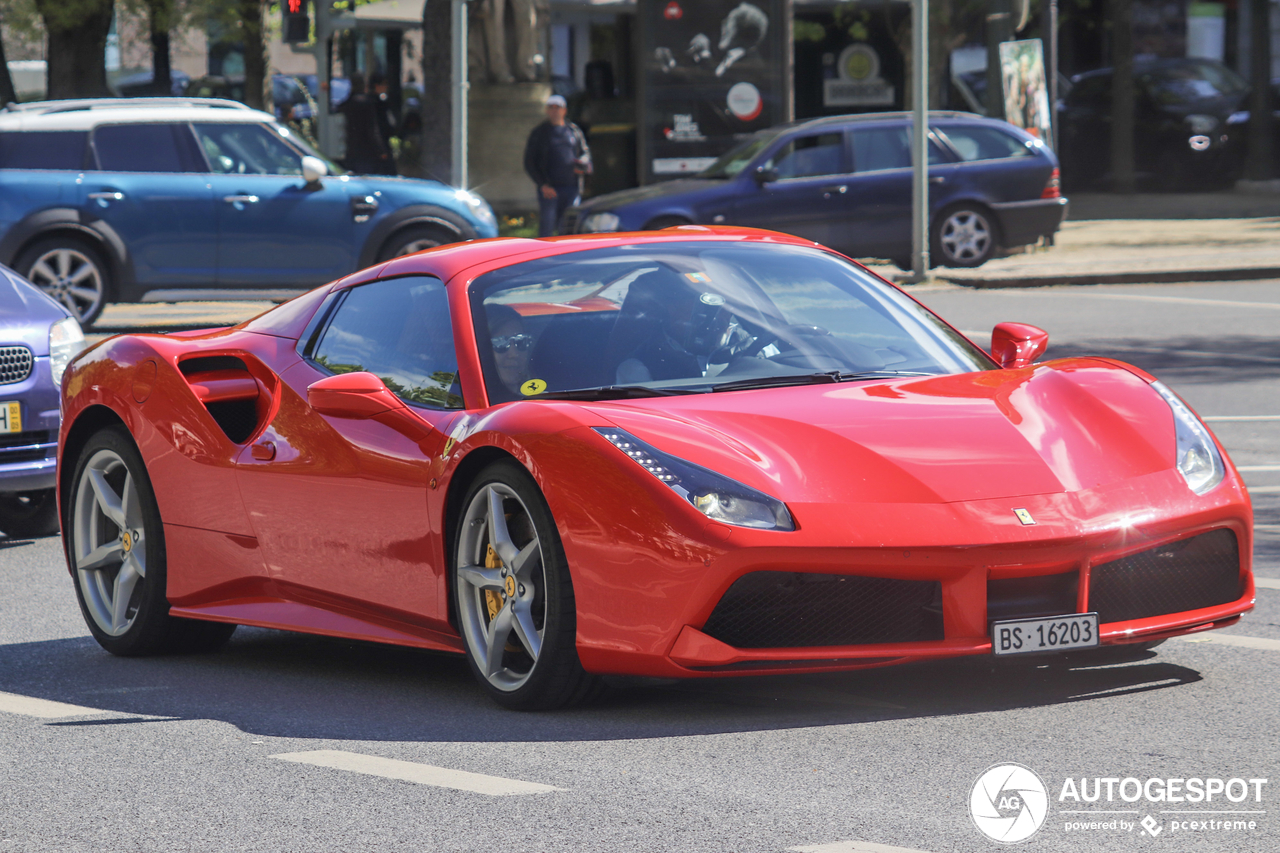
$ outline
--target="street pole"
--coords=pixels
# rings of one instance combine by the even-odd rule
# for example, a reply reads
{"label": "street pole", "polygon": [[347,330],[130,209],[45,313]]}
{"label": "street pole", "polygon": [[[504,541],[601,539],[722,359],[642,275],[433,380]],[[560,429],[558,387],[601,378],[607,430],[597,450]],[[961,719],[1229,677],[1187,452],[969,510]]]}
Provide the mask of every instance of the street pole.
{"label": "street pole", "polygon": [[452,173],[452,185],[464,190],[468,183],[468,99],[467,6],[466,0],[452,0],[452,95],[451,114],[453,135],[451,149]]}
{"label": "street pole", "polygon": [[928,276],[929,262],[928,133],[928,0],[913,0],[912,25],[912,99],[913,117],[912,160],[913,164],[912,267],[911,282],[921,282]]}
{"label": "street pole", "polygon": [[1045,19],[1043,27],[1045,35],[1044,43],[1048,91],[1051,120],[1050,129],[1050,138],[1046,141],[1052,150],[1057,151],[1059,117],[1058,112],[1058,9],[1059,5],[1058,0],[1048,0],[1045,6]]}
{"label": "street pole", "polygon": [[317,138],[321,151],[326,155],[332,157],[336,149],[330,107],[330,83],[329,40],[332,34],[330,18],[331,14],[331,0],[317,0],[314,4],[315,20],[315,40],[314,49],[318,86],[316,125]]}

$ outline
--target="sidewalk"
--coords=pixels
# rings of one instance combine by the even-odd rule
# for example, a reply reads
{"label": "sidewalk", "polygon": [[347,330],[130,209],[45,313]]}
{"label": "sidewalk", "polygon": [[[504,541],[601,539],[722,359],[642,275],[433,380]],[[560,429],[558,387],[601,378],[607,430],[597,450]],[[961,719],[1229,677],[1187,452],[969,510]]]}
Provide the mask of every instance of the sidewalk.
{"label": "sidewalk", "polygon": [[[1031,287],[1064,284],[1094,284],[1217,281],[1280,278],[1280,194],[1219,193],[1215,194],[1138,194],[1131,196],[1081,194],[1071,197],[1070,219],[1062,227],[1052,248],[993,260],[976,269],[937,268],[932,272],[937,280],[981,288]],[[876,267],[881,274],[902,275],[895,267]]]}

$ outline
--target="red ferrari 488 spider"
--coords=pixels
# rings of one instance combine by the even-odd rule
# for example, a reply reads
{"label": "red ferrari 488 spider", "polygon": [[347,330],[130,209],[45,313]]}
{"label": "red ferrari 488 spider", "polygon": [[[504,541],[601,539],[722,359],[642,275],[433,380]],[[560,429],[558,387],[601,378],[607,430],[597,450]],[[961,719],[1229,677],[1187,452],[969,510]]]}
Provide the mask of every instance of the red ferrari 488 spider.
{"label": "red ferrari 488 spider", "polygon": [[553,708],[589,697],[602,674],[690,677],[846,669],[957,655],[1045,653],[1143,642],[1230,624],[1253,605],[1251,505],[1241,479],[1208,429],[1175,394],[1141,370],[1103,358],[1037,362],[1048,336],[1030,325],[997,325],[989,355],[898,289],[822,246],[768,232],[689,226],[655,233],[471,242],[399,258],[309,293],[231,329],[111,338],[82,354],[65,373],[59,487],[66,556],[87,625],[102,647],[121,656],[217,647],[242,624],[462,652],[485,690],[510,708]]}

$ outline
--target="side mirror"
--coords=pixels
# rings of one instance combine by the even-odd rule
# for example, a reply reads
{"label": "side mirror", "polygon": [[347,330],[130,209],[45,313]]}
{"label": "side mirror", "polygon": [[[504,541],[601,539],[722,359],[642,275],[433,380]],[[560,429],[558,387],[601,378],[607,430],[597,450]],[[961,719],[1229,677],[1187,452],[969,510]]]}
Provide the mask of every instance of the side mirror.
{"label": "side mirror", "polygon": [[1017,323],[1005,322],[995,326],[992,333],[991,354],[1003,368],[1011,369],[1029,366],[1037,358],[1045,352],[1048,344],[1049,336],[1047,332],[1033,325]]}
{"label": "side mirror", "polygon": [[308,184],[316,184],[323,178],[328,175],[328,170],[324,161],[317,157],[311,156],[304,156],[301,161],[301,168],[304,181]]}
{"label": "side mirror", "polygon": [[760,167],[754,171],[754,177],[757,184],[762,187],[766,184],[777,181],[779,177],[777,170],[772,168]]}
{"label": "side mirror", "polygon": [[309,386],[307,394],[309,406],[320,414],[343,418],[366,419],[405,408],[405,404],[391,392],[380,378],[368,372],[350,372],[324,378]]}

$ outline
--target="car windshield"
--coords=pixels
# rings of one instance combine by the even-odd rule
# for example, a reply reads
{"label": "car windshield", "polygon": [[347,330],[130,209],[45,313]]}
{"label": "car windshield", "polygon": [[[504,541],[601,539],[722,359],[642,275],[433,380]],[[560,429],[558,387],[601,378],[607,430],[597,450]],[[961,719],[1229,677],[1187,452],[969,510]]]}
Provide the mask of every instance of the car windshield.
{"label": "car windshield", "polygon": [[480,276],[470,290],[476,337],[489,399],[493,402],[539,397],[651,396],[906,375],[935,375],[990,369],[993,363],[978,349],[908,297],[849,262],[821,249],[776,244],[696,241],[650,243],[584,251],[526,262]]}
{"label": "car windshield", "polygon": [[1142,75],[1140,79],[1154,100],[1163,105],[1174,105],[1214,98],[1241,95],[1247,87],[1243,79],[1227,68],[1206,62],[1190,62],[1183,64],[1157,69]]}
{"label": "car windshield", "polygon": [[778,132],[761,132],[749,138],[728,151],[707,168],[697,175],[701,178],[718,178],[723,179],[735,177],[769,144],[778,136]]}

